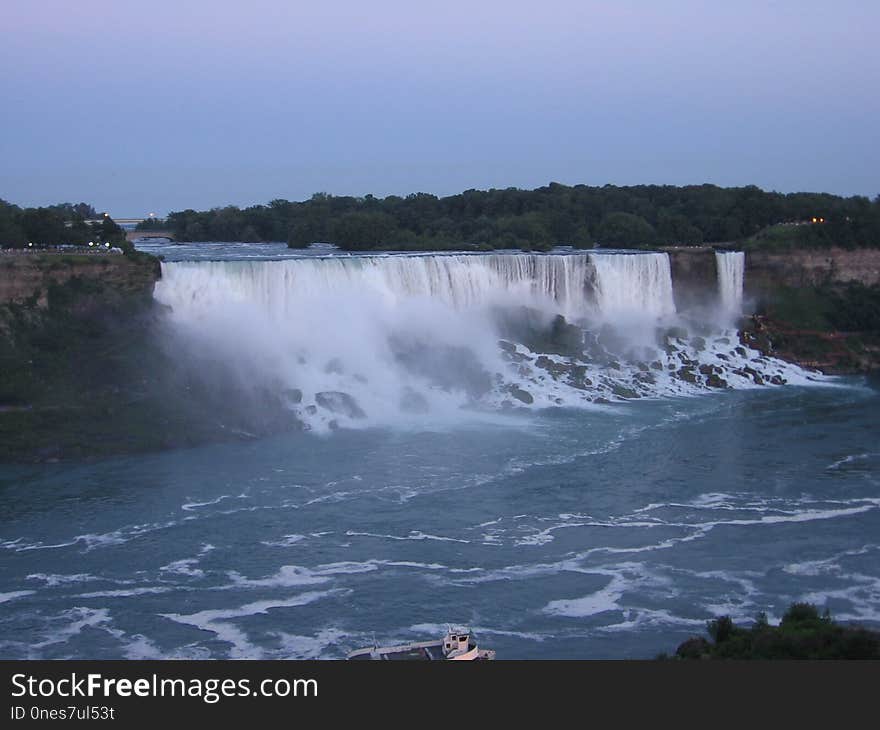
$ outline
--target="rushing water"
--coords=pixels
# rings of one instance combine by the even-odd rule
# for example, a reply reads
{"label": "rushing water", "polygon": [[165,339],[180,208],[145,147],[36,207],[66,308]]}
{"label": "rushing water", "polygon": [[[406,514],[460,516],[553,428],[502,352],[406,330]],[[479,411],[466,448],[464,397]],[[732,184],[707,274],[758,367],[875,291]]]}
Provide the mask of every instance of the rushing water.
{"label": "rushing water", "polygon": [[743,252],[726,252],[716,251],[715,255],[718,277],[718,284],[721,306],[725,312],[736,314],[740,312],[742,306],[745,257]]}
{"label": "rushing water", "polygon": [[[238,263],[167,264],[158,296],[182,345],[238,358],[247,376],[299,392],[290,406],[313,432],[75,465],[5,466],[0,469],[0,657],[337,657],[366,644],[433,638],[447,622],[469,624],[501,658],[649,657],[670,650],[720,612],[744,621],[765,610],[773,621],[796,599],[828,606],[838,619],[880,623],[880,450],[878,446],[878,393],[858,380],[820,379],[737,345],[723,325],[699,331],[673,308],[667,263],[662,256],[303,258],[255,264],[237,247]],[[545,312],[556,311],[605,338],[599,363],[531,348],[511,335],[506,349],[496,346],[503,327],[521,304]],[[474,390],[468,367],[443,379],[432,367],[451,347],[490,376],[487,387]],[[363,414],[341,414],[327,392],[351,397]],[[696,382],[671,376],[669,364],[695,363]],[[727,388],[710,388],[699,366],[724,378]],[[732,286],[719,259],[718,298]],[[326,410],[344,427],[330,434]],[[532,403],[510,397],[517,389],[529,391]]]}

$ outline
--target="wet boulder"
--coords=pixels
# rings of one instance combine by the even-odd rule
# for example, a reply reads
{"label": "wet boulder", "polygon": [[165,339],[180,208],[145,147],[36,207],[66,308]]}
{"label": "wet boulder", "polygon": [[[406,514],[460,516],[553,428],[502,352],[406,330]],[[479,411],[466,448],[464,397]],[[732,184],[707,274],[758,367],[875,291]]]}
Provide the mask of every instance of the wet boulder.
{"label": "wet boulder", "polygon": [[353,419],[361,419],[366,417],[365,413],[350,394],[339,391],[324,391],[316,394],[315,399],[318,405],[330,412],[346,416]]}
{"label": "wet boulder", "polygon": [[718,374],[713,373],[707,377],[706,382],[707,386],[714,388],[728,388],[728,382],[722,378]]}
{"label": "wet boulder", "polygon": [[616,383],[612,388],[614,395],[620,398],[629,400],[630,399],[635,399],[640,397],[639,393],[633,389]]}
{"label": "wet boulder", "polygon": [[548,372],[556,379],[570,372],[572,366],[568,364],[555,361],[545,355],[542,355],[537,358],[534,363],[536,367],[546,370]]}
{"label": "wet boulder", "polygon": [[757,371],[752,368],[747,366],[742,369],[745,374],[752,378],[753,382],[758,385],[764,385],[764,379]]}
{"label": "wet boulder", "polygon": [[283,394],[291,404],[297,404],[301,403],[303,398],[303,394],[301,390],[296,388],[283,390]]}
{"label": "wet boulder", "polygon": [[532,404],[534,400],[533,396],[527,391],[515,386],[511,386],[508,390],[511,396],[526,404]]}
{"label": "wet boulder", "polygon": [[676,376],[680,379],[688,383],[697,384],[697,377],[693,370],[689,367],[682,367],[676,372]]}

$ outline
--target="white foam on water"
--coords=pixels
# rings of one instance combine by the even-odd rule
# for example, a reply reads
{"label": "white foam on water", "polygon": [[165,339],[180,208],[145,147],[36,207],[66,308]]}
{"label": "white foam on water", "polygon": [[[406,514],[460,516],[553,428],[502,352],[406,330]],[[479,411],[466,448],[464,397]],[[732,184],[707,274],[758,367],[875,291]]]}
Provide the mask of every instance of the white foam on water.
{"label": "white foam on water", "polygon": [[174,561],[159,568],[160,572],[171,573],[193,577],[200,578],[204,576],[204,571],[196,567],[199,562],[199,558],[190,558]]}
{"label": "white foam on water", "polygon": [[245,494],[240,494],[238,495],[222,495],[214,499],[201,502],[188,502],[181,505],[181,510],[188,511],[192,511],[202,507],[214,505],[228,499],[245,499],[249,496]]}
{"label": "white foam on water", "polygon": [[60,543],[46,544],[41,542],[33,543],[22,543],[23,538],[7,542],[4,546],[17,552],[21,552],[37,550],[52,549],[57,549],[77,545],[78,539],[73,540]]}
{"label": "white foam on water", "polygon": [[103,581],[107,579],[89,574],[68,574],[70,575],[58,574],[33,573],[26,576],[27,580],[38,580],[44,582],[47,587],[56,587],[62,585],[94,581]]}
{"label": "white foam on water", "polygon": [[658,628],[675,627],[696,627],[705,628],[706,622],[700,619],[695,619],[674,615],[670,611],[662,609],[630,608],[624,610],[624,621],[613,624],[595,627],[597,632],[627,632],[641,630],[654,630]]}
{"label": "white foam on water", "polygon": [[7,592],[5,593],[0,593],[0,604],[8,602],[25,596],[32,595],[37,592],[33,590],[20,590],[18,591]]}
{"label": "white foam on water", "polygon": [[865,555],[873,552],[880,551],[880,546],[874,545],[865,545],[860,548],[842,552],[824,559],[798,562],[787,564],[783,569],[792,575],[815,576],[840,573],[843,569],[840,563],[846,558]]}
{"label": "white foam on water", "polygon": [[176,590],[175,588],[167,586],[144,586],[130,589],[120,589],[101,591],[97,591],[79,594],[75,598],[96,598],[101,597],[120,598],[137,597],[145,595],[163,594]]}
{"label": "white foam on water", "polygon": [[865,453],[848,455],[834,462],[825,468],[830,471],[834,470],[839,470],[844,467],[851,464],[867,460],[878,455],[875,453]]}
{"label": "white foam on water", "polygon": [[880,623],[880,577],[849,573],[844,576],[849,585],[841,588],[807,592],[797,597],[798,601],[810,603],[820,607],[826,605],[832,601],[849,603],[848,608],[844,609],[837,608],[834,612],[834,619],[841,621],[847,621]]}
{"label": "white foam on water", "polygon": [[236,607],[219,609],[209,609],[190,614],[164,613],[159,615],[164,618],[214,634],[217,639],[231,645],[228,658],[239,659],[259,658],[264,655],[264,650],[252,643],[247,633],[230,620],[245,618],[266,613],[274,610],[304,606],[323,599],[345,595],[350,592],[341,588],[332,590],[307,592],[283,599],[269,599],[257,601]]}
{"label": "white foam on water", "polygon": [[252,579],[247,578],[234,571],[228,573],[231,583],[224,588],[285,588],[314,585],[326,583],[331,580],[328,574],[317,574],[314,570],[300,566],[292,565],[284,565],[275,574],[264,578]]}
{"label": "white foam on water", "polygon": [[379,564],[395,567],[404,567],[425,570],[449,570],[448,566],[437,563],[424,563],[413,561],[391,560],[384,561],[373,561]]}
{"label": "white foam on water", "polygon": [[364,561],[342,561],[309,567],[294,565],[282,565],[276,573],[262,578],[247,578],[234,571],[228,573],[231,583],[214,587],[214,590],[269,588],[284,588],[325,584],[340,576],[361,574],[375,571],[384,566],[410,567],[433,570],[444,569],[443,565],[409,561],[398,561],[372,559]]}
{"label": "white foam on water", "polygon": [[105,608],[73,607],[50,619],[51,631],[43,641],[31,643],[31,649],[38,650],[50,646],[65,643],[86,629],[101,629],[115,636],[115,630],[110,627],[112,620],[109,609]]}
{"label": "white foam on water", "polygon": [[644,563],[627,562],[612,566],[608,566],[585,569],[581,572],[593,575],[610,577],[610,581],[604,587],[585,596],[573,599],[562,599],[551,601],[543,608],[543,613],[568,618],[583,618],[613,611],[623,611],[631,608],[620,605],[624,595],[636,591],[643,591],[647,588],[668,588],[671,583],[670,579],[648,568]]}
{"label": "white foam on water", "polygon": [[270,547],[291,547],[307,539],[305,535],[295,534],[289,534],[284,536],[279,540],[261,541],[261,544]]}
{"label": "white foam on water", "polygon": [[721,520],[695,524],[694,527],[707,530],[720,526],[746,526],[806,522],[819,520],[834,519],[860,514],[877,509],[877,500],[863,500],[867,503],[862,506],[838,509],[814,510],[806,510],[786,515],[767,515],[757,519],[748,520],[748,519]]}
{"label": "white foam on water", "polygon": [[316,566],[312,571],[315,575],[326,576],[358,574],[358,573],[371,572],[377,569],[377,564],[369,561],[364,562],[350,561],[340,561],[338,562]]}
{"label": "white foam on water", "polygon": [[581,598],[555,600],[548,603],[542,610],[546,613],[558,616],[581,618],[609,611],[621,610],[619,602],[629,585],[628,581],[621,575],[615,575],[604,588]]}
{"label": "white foam on water", "polygon": [[[651,528],[659,527],[674,530],[679,534],[630,546],[598,545],[566,556],[555,562],[510,565],[486,570],[478,569],[469,575],[448,577],[444,580],[456,585],[471,585],[499,581],[522,580],[568,572],[581,573],[595,573],[596,569],[592,562],[598,556],[626,556],[673,549],[678,546],[703,539],[718,527],[749,527],[845,518],[873,510],[880,506],[880,498],[858,498],[850,500],[837,500],[837,506],[826,505],[821,509],[805,507],[810,501],[801,500],[799,509],[795,503],[787,503],[789,508],[785,514],[763,514],[752,519],[722,519],[701,521],[663,520],[650,521],[644,518],[645,508],[634,510],[632,514],[596,520],[584,515],[568,514],[557,515],[562,521],[540,530],[525,525],[535,532],[524,539],[518,533],[523,528],[518,528],[512,537],[501,531],[489,535],[492,544],[509,544],[533,547],[547,544],[556,530],[599,527],[628,530],[633,529],[640,535],[648,535]],[[702,495],[684,506],[692,510],[695,505],[722,510],[735,506],[736,497],[732,495]],[[739,582],[740,591],[746,595],[756,590],[754,583],[749,582],[749,576],[726,576],[722,574],[690,572],[696,577]],[[647,507],[654,509],[671,506],[667,504],[654,504]],[[529,515],[518,515],[525,519]],[[618,570],[605,566],[607,570]]]}
{"label": "white foam on water", "polygon": [[369,537],[398,541],[415,540],[419,541],[426,540],[448,542],[469,543],[469,540],[429,534],[416,530],[405,536],[382,534],[353,531],[348,531],[344,534],[348,536]]}
{"label": "white foam on water", "polygon": [[282,632],[272,632],[272,636],[277,639],[279,646],[271,651],[272,658],[300,660],[309,660],[327,658],[331,647],[336,647],[347,635],[342,631],[336,628],[325,628],[318,631],[315,636],[306,636]]}
{"label": "white foam on water", "polygon": [[172,574],[181,575],[193,578],[203,578],[205,575],[205,571],[198,567],[203,557],[217,548],[209,543],[203,543],[199,550],[196,557],[180,559],[159,567],[160,574]]}

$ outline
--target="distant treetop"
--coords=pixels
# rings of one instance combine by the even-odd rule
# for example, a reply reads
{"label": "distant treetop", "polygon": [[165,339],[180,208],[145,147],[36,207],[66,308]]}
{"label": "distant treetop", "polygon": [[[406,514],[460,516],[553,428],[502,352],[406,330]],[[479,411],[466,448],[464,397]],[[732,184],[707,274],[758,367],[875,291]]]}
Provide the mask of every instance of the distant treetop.
{"label": "distant treetop", "polygon": [[[242,209],[232,206],[203,211],[187,210],[170,213],[166,223],[178,241],[287,241],[291,247],[304,247],[315,242],[330,242],[349,250],[394,249],[467,249],[478,250],[512,248],[542,251],[561,244],[585,249],[598,245],[609,247],[647,247],[739,242],[765,246],[828,246],[862,247],[880,245],[880,197],[872,201],[863,197],[846,198],[822,193],[780,193],[763,191],[757,187],[723,188],[712,185],[684,186],[567,186],[555,182],[534,190],[509,189],[469,190],[445,198],[422,192],[384,198],[341,196],[320,192],[301,202],[281,200]],[[787,236],[760,236],[770,227],[786,225]]]}

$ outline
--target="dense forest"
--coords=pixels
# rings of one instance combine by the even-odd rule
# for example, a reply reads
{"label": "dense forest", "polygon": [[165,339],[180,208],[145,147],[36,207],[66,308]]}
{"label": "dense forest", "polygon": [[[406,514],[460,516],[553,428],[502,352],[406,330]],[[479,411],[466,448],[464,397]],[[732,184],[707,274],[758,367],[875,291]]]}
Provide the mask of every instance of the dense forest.
{"label": "dense forest", "polygon": [[[126,239],[125,232],[106,214],[100,216],[91,205],[84,203],[75,204],[64,203],[53,206],[23,209],[0,199],[0,248],[26,248],[32,244],[38,246],[73,245],[86,245],[90,242],[110,244],[127,250],[131,248]],[[96,219],[101,221],[90,223],[86,222]]]}
{"label": "dense forest", "polygon": [[443,198],[423,193],[382,198],[337,196],[319,193],[300,203],[281,200],[242,209],[232,206],[199,212],[192,209],[171,213],[165,225],[179,241],[287,241],[292,248],[305,247],[314,242],[329,242],[348,250],[389,249],[487,249],[513,248],[545,250],[555,245],[633,247],[731,242],[767,247],[840,245],[846,248],[880,246],[880,198],[844,197],[827,194],[766,192],[754,186],[727,189],[711,185],[678,187],[672,186],[594,187],[553,184],[533,190],[510,189],[472,190]]}

